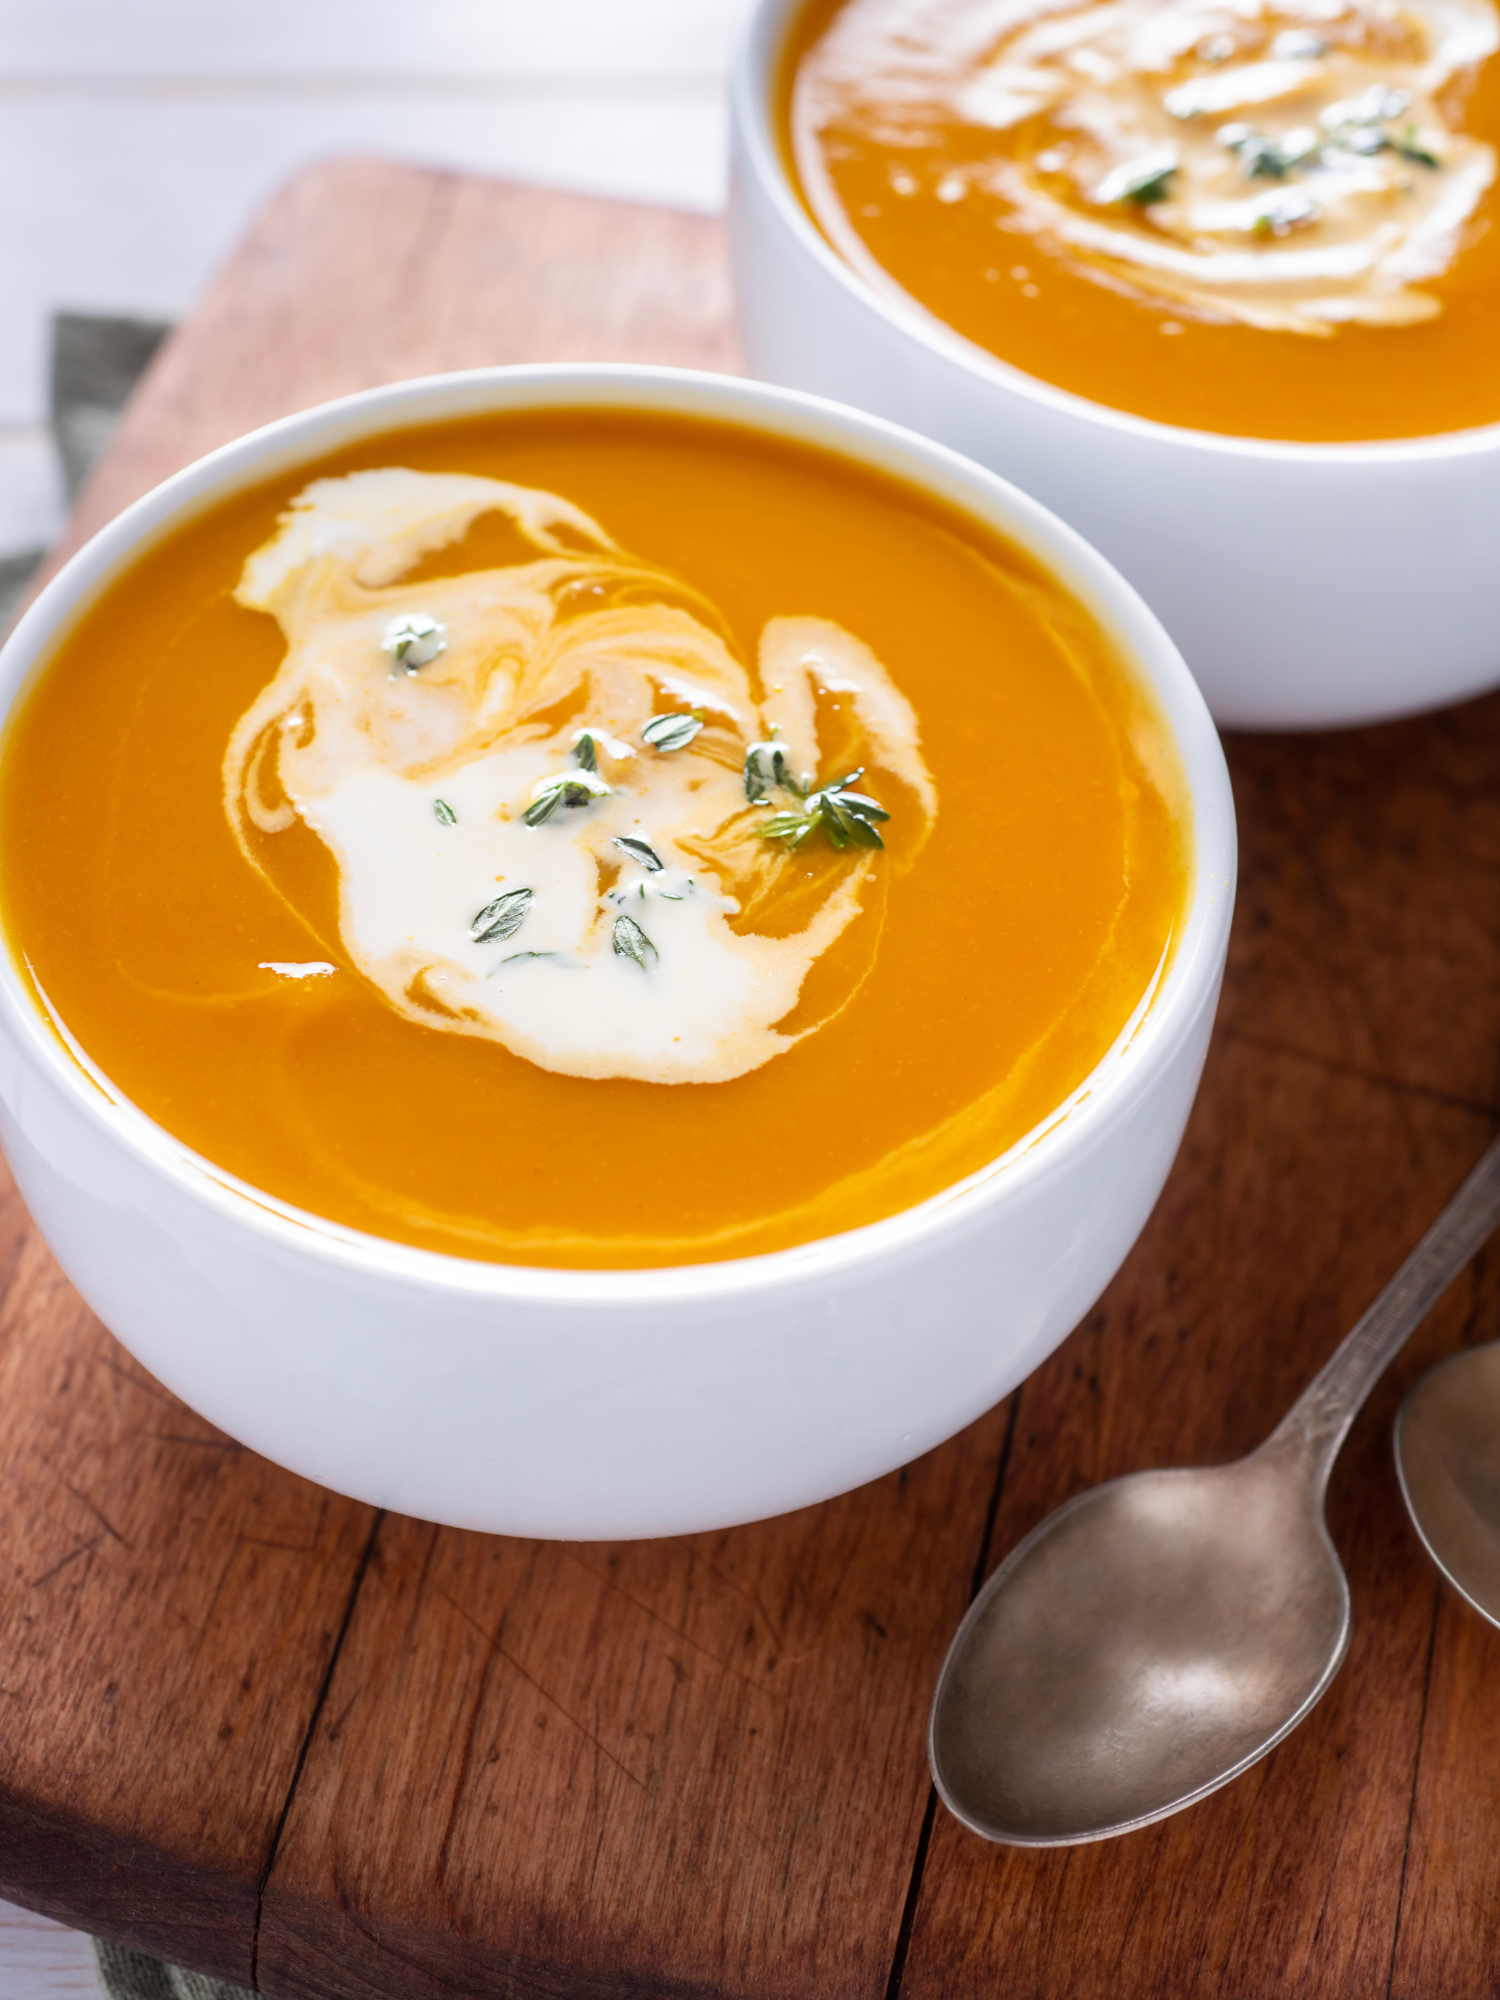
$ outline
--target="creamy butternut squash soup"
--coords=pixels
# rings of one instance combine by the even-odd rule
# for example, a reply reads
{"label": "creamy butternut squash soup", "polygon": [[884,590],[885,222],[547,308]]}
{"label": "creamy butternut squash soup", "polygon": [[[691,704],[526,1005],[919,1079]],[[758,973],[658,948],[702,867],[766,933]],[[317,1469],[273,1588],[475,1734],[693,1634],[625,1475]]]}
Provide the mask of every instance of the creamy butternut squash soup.
{"label": "creamy butternut squash soup", "polygon": [[1495,329],[1500,307],[1496,164],[1500,135],[1500,17],[1492,0],[974,0],[815,0],[798,22],[785,69],[782,118],[788,154],[810,212],[835,249],[878,290],[904,296],[974,343],[1046,382],[1124,411],[1217,433],[1289,440],[1393,440],[1500,421]]}
{"label": "creamy butternut squash soup", "polygon": [[0,895],[9,945],[59,1029],[116,1089],[207,1159],[292,1205],[371,1233],[464,1256],[533,1264],[630,1268],[777,1250],[891,1215],[982,1169],[1067,1103],[1150,1000],[1183,913],[1191,864],[1188,807],[1167,726],[1110,641],[1056,580],[973,521],[839,458],[693,419],[567,412],[499,417],[389,435],[217,505],[144,552],[63,635],[14,716],[0,758]]}

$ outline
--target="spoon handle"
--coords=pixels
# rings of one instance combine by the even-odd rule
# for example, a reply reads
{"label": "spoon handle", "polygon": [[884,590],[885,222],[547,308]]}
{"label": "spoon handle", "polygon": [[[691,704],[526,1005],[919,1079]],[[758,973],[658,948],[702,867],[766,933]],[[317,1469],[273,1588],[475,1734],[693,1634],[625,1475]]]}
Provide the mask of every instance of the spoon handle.
{"label": "spoon handle", "polygon": [[1481,1247],[1500,1221],[1500,1140],[1496,1138],[1425,1235],[1271,1435],[1264,1449],[1290,1449],[1305,1457],[1321,1491],[1354,1418],[1373,1386],[1435,1303]]}

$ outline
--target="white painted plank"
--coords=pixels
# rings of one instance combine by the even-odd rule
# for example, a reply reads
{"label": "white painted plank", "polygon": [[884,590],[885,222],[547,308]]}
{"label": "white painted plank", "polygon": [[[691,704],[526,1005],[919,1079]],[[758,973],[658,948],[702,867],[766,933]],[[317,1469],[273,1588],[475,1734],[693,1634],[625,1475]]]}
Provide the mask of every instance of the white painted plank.
{"label": "white painted plank", "polygon": [[61,529],[65,511],[59,470],[50,433],[40,425],[0,430],[0,555],[19,549],[46,547]]}
{"label": "white painted plank", "polygon": [[0,0],[0,76],[43,78],[100,74],[116,77],[260,75],[282,77],[387,75],[434,76],[715,76],[721,73],[744,0],[537,0],[288,0],[259,0],[252,8],[215,0]]}
{"label": "white painted plank", "polygon": [[0,2000],[101,2000],[89,1938],[28,1911],[0,1901]]}

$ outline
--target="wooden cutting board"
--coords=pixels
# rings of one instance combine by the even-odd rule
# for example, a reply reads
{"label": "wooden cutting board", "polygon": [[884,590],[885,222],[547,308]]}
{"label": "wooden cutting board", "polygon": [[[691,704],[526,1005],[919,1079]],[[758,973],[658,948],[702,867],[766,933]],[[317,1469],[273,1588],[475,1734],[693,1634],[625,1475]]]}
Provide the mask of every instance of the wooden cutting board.
{"label": "wooden cutting board", "polygon": [[[1096,1311],[1009,1403],[907,1470],[823,1507],[729,1533],[625,1546],[514,1543],[377,1514],[272,1468],[183,1409],[112,1341],[62,1280],[12,1191],[0,1211],[0,1491],[9,1531],[0,1565],[0,1894],[289,2000],[435,2000],[435,1996],[732,1996],[744,2000],[1250,2000],[1269,1995],[1485,2000],[1500,1987],[1500,1638],[1437,1584],[1403,1519],[1391,1466],[1390,1421],[1404,1388],[1441,1353],[1500,1332],[1500,1269],[1488,1252],[1449,1295],[1358,1424],[1334,1482],[1332,1528],[1351,1572],[1357,1623],[1346,1669],[1310,1721],[1250,1775],[1189,1813],[1119,1842],[1046,1854],[988,1848],[933,1807],[923,1753],[925,1709],[947,1638],[981,1576],[1051,1506],[1128,1469],[1236,1456],[1269,1428],[1480,1153],[1500,1110],[1500,699],[1429,719],[1330,737],[1231,743],[1245,868],[1221,1023],[1183,1153],[1145,1237]],[[79,509],[70,544],[180,463],[256,424],[340,392],[431,370],[527,359],[631,358],[735,368],[723,243],[713,222],[380,163],[332,163],[280,194],[149,375]]]}

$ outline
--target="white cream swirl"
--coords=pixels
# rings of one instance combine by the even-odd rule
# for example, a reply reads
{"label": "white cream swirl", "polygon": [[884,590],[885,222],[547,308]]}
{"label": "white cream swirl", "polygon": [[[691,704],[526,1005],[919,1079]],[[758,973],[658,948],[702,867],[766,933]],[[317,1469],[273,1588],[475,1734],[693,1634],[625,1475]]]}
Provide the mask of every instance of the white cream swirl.
{"label": "white cream swirl", "polygon": [[[276,838],[301,820],[338,862],[340,939],[351,961],[409,1021],[497,1041],[544,1069],[667,1083],[727,1081],[779,1055],[844,1004],[874,952],[884,885],[867,852],[815,872],[757,833],[766,811],[748,804],[742,771],[749,744],[773,737],[794,769],[819,770],[819,729],[856,737],[899,794],[902,858],[910,860],[937,808],[912,709],[866,646],[833,622],[809,617],[772,618],[761,636],[758,678],[739,661],[690,587],[619,550],[599,524],[558,496],[489,479],[391,468],[312,482],[245,567],[237,600],[278,618],[288,643],[281,670],[238,723],[224,761],[225,807],[246,857],[277,882]],[[512,521],[537,558],[404,586],[398,580],[432,550],[460,540],[480,516],[499,513]],[[844,986],[814,1019],[788,1022],[812,964],[861,918],[871,934]],[[585,783],[578,747],[583,731],[593,739],[593,795],[530,825],[523,815],[538,786],[558,776]],[[382,650],[382,636],[402,616],[440,625],[447,644],[411,672]],[[684,748],[657,750],[641,734],[654,715],[691,710],[703,725]],[[504,935],[476,942],[480,911],[518,890]]]}
{"label": "white cream swirl", "polygon": [[[1316,336],[1344,322],[1399,326],[1435,316],[1441,305],[1419,285],[1444,273],[1465,243],[1465,227],[1496,172],[1495,150],[1461,131],[1455,81],[1500,47],[1500,19],[1491,0],[1096,0],[1080,7],[1051,0],[853,0],[806,64],[798,118],[820,132],[836,125],[890,147],[930,147],[946,125],[1015,136],[953,166],[936,192],[944,202],[995,197],[1006,206],[1005,226],[1031,236],[1087,273],[1203,317]],[[867,264],[833,198],[830,176],[802,150],[798,157],[819,215],[846,253]],[[897,196],[917,192],[913,176],[891,177]]]}

